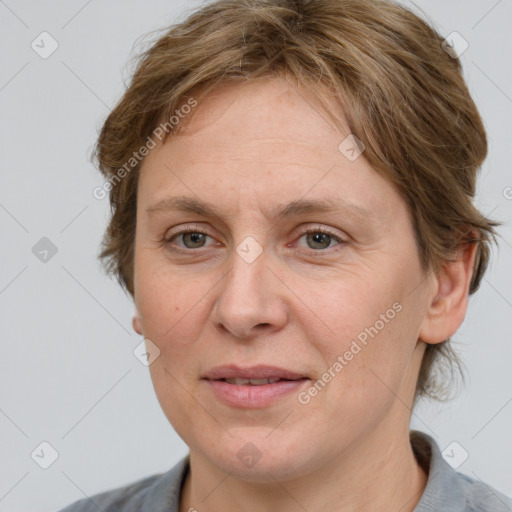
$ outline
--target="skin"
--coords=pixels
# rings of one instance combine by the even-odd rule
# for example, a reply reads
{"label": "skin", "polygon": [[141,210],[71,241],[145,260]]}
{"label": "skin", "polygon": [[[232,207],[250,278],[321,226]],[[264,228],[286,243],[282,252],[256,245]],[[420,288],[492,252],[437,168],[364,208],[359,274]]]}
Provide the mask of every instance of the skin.
{"label": "skin", "polygon": [[[191,471],[184,485],[179,511],[291,511],[414,510],[428,478],[416,462],[409,441],[409,424],[417,377],[426,343],[438,343],[452,336],[464,319],[475,250],[471,245],[438,273],[422,272],[408,208],[394,187],[370,167],[363,155],[351,163],[337,148],[350,132],[334,128],[323,113],[312,107],[312,96],[289,85],[284,79],[272,78],[240,84],[227,84],[203,97],[179,133],[151,151],[142,164],[138,190],[134,277],[136,313],[133,322],[134,330],[157,345],[161,354],[150,366],[151,376],[160,405],[175,430],[189,446]],[[373,326],[397,301],[403,308],[306,406],[300,403],[295,392],[264,408],[251,410],[231,407],[218,401],[201,375],[216,365],[234,363],[243,366],[266,364],[283,367],[311,377],[310,385],[323,375],[366,327]],[[284,218],[272,218],[270,210],[299,199],[322,199],[328,197],[353,202],[371,212],[361,217],[346,211],[311,212]],[[217,206],[220,217],[170,210],[146,211],[163,199],[185,195]],[[264,250],[259,257],[249,264],[235,250],[250,235]],[[251,468],[242,464],[236,454],[249,441],[258,448],[262,458]],[[180,229],[205,229],[208,235],[200,244],[180,235],[170,240]],[[330,230],[333,237],[318,241],[317,227]]]}

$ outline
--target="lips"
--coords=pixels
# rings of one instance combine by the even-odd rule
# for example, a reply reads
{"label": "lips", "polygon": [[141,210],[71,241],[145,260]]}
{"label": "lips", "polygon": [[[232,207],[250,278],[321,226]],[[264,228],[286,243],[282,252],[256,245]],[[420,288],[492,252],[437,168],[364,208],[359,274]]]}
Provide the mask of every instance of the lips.
{"label": "lips", "polygon": [[221,379],[230,384],[239,386],[250,385],[259,386],[261,385],[272,384],[279,381],[284,379],[276,378],[253,379],[237,378],[231,378],[227,379]]}
{"label": "lips", "polygon": [[222,365],[214,368],[204,374],[202,378],[209,380],[223,380],[231,384],[242,385],[262,385],[276,382],[280,380],[286,380],[290,381],[294,380],[307,379],[307,376],[290,370],[273,366],[259,365],[248,367],[242,367],[235,365]]}
{"label": "lips", "polygon": [[309,378],[303,374],[290,370],[278,367],[261,365],[248,367],[240,367],[236,365],[217,366],[204,374],[202,378],[217,399],[230,407],[238,409],[260,409],[269,407],[282,400],[289,399],[295,395],[308,384]]}

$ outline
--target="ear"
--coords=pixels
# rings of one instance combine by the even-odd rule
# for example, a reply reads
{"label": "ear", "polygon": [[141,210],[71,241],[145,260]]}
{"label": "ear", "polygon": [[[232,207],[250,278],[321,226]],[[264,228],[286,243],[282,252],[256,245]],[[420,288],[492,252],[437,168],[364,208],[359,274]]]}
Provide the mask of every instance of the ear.
{"label": "ear", "polygon": [[142,329],[142,327],[140,317],[138,312],[136,308],[135,311],[134,315],[132,319],[132,326],[135,332],[141,335],[143,334]]}
{"label": "ear", "polygon": [[428,308],[420,328],[419,339],[429,344],[435,344],[443,342],[452,336],[462,324],[467,310],[469,290],[471,281],[478,243],[473,242],[465,245],[455,260],[444,263],[441,270],[436,277],[436,284],[429,303]]}

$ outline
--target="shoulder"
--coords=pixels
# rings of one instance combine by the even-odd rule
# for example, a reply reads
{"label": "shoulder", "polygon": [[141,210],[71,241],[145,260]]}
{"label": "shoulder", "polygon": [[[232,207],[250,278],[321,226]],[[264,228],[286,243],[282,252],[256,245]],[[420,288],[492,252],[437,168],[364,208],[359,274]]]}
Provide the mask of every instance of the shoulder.
{"label": "shoulder", "polygon": [[93,495],[70,504],[59,512],[96,512],[100,510],[104,512],[177,512],[179,503],[179,496],[182,482],[188,470],[189,457],[185,456],[175,466],[165,473],[155,474],[121,487]]}
{"label": "shoulder", "polygon": [[428,473],[427,485],[420,500],[414,512],[512,512],[512,499],[483,482],[456,471],[446,461],[435,441],[430,436],[414,430],[411,434],[411,443],[417,459]]}
{"label": "shoulder", "polygon": [[[512,512],[512,499],[483,482],[469,477],[468,476],[454,471],[453,492],[446,499],[445,504],[449,504],[451,500],[454,504],[456,500],[459,504],[461,512]],[[449,507],[450,510],[460,510],[454,506]]]}
{"label": "shoulder", "polygon": [[471,512],[512,512],[512,499],[499,492],[485,483],[471,478],[465,475],[458,473],[460,485],[465,492],[467,510]]}
{"label": "shoulder", "polygon": [[96,494],[90,497],[82,499],[73,503],[60,511],[62,512],[89,512],[101,510],[105,512],[126,512],[138,509],[147,496],[148,490],[164,475],[153,475],[148,477],[124,486],[101,493]]}

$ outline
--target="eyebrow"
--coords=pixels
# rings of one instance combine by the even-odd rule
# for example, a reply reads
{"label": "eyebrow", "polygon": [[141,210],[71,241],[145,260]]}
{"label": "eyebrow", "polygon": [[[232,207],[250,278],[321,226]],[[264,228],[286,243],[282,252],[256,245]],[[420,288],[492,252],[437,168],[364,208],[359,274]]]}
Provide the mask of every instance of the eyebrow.
{"label": "eyebrow", "polygon": [[[284,205],[279,205],[270,211],[270,217],[276,219],[281,219],[308,213],[316,213],[329,212],[342,214],[347,216],[368,218],[375,221],[379,218],[376,213],[354,202],[339,198],[327,197],[320,200],[296,200]],[[185,196],[178,196],[163,199],[146,209],[147,214],[152,214],[157,212],[178,211],[222,219],[224,215],[216,206],[208,202]]]}

